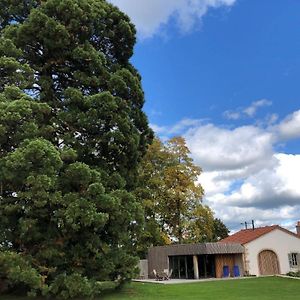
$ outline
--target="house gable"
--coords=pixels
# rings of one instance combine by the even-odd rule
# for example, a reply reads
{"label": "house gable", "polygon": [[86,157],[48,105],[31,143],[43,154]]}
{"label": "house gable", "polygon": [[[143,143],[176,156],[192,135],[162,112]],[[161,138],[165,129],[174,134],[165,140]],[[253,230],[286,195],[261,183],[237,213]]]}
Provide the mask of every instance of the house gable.
{"label": "house gable", "polygon": [[259,255],[264,251],[270,251],[275,253],[278,260],[279,266],[279,271],[281,274],[285,274],[290,271],[295,271],[290,268],[289,259],[289,255],[292,253],[300,253],[300,239],[297,235],[290,233],[286,230],[282,230],[281,228],[275,228],[275,229],[264,234],[255,239],[243,244],[245,248],[245,260],[246,268],[249,272],[249,274],[262,275],[260,271],[259,264]]}

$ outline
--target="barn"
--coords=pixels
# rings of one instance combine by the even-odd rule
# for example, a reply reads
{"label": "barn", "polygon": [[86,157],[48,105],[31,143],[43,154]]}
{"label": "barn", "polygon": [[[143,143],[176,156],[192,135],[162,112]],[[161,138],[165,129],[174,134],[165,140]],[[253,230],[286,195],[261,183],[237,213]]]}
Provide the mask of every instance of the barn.
{"label": "barn", "polygon": [[244,259],[244,269],[246,274],[259,276],[260,275],[264,275],[285,274],[291,271],[300,271],[300,222],[298,222],[296,228],[296,233],[292,232],[277,225],[261,227],[253,229],[248,229],[242,230],[222,240],[221,243],[240,243],[245,248]]}
{"label": "barn", "polygon": [[167,274],[172,271],[172,278],[181,279],[217,278],[221,278],[223,275],[225,265],[227,269],[228,276],[235,271],[237,273],[243,273],[243,257],[244,249],[239,243],[200,243],[196,244],[179,244],[164,246],[153,247],[149,249],[148,256],[148,268],[151,277],[153,270],[160,271],[164,270]]}
{"label": "barn", "polygon": [[148,259],[140,262],[141,276],[144,278],[153,277],[153,272],[163,272],[168,274],[172,274],[171,278],[183,279],[218,278],[232,276],[266,275],[285,274],[291,271],[300,271],[300,222],[298,222],[296,228],[296,233],[292,232],[277,225],[254,228],[241,230],[230,236],[216,243],[179,244],[151,247],[148,252]]}

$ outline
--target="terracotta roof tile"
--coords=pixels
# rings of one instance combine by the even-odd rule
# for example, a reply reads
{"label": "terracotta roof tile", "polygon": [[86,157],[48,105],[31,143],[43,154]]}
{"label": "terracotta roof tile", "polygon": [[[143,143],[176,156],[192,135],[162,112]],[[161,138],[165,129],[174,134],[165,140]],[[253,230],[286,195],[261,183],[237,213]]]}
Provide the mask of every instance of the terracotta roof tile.
{"label": "terracotta roof tile", "polygon": [[261,236],[274,230],[274,229],[278,229],[283,231],[296,237],[298,237],[297,235],[283,228],[278,225],[272,225],[274,226],[269,226],[261,227],[253,229],[248,229],[242,230],[220,241],[220,242],[225,243],[236,243],[245,244],[256,239]]}

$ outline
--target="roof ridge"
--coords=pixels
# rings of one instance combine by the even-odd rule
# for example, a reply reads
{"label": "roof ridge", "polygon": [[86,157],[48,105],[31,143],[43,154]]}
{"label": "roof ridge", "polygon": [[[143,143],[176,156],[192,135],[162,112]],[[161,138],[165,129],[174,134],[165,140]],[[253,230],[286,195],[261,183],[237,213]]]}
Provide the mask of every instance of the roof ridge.
{"label": "roof ridge", "polygon": [[243,229],[224,239],[220,241],[225,243],[230,242],[237,242],[243,244],[245,244],[254,240],[276,229],[278,229],[282,231],[295,237],[300,238],[298,235],[284,228],[279,225],[269,225],[271,226],[266,226],[260,227]]}

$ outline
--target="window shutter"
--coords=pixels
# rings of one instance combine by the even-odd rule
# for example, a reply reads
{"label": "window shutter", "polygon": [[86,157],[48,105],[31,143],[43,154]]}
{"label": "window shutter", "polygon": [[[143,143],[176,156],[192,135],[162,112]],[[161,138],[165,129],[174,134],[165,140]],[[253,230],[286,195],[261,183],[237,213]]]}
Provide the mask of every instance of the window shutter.
{"label": "window shutter", "polygon": [[296,257],[297,261],[297,265],[300,270],[300,253],[297,253]]}
{"label": "window shutter", "polygon": [[290,252],[288,255],[289,263],[289,267],[292,268],[293,268],[292,254]]}

